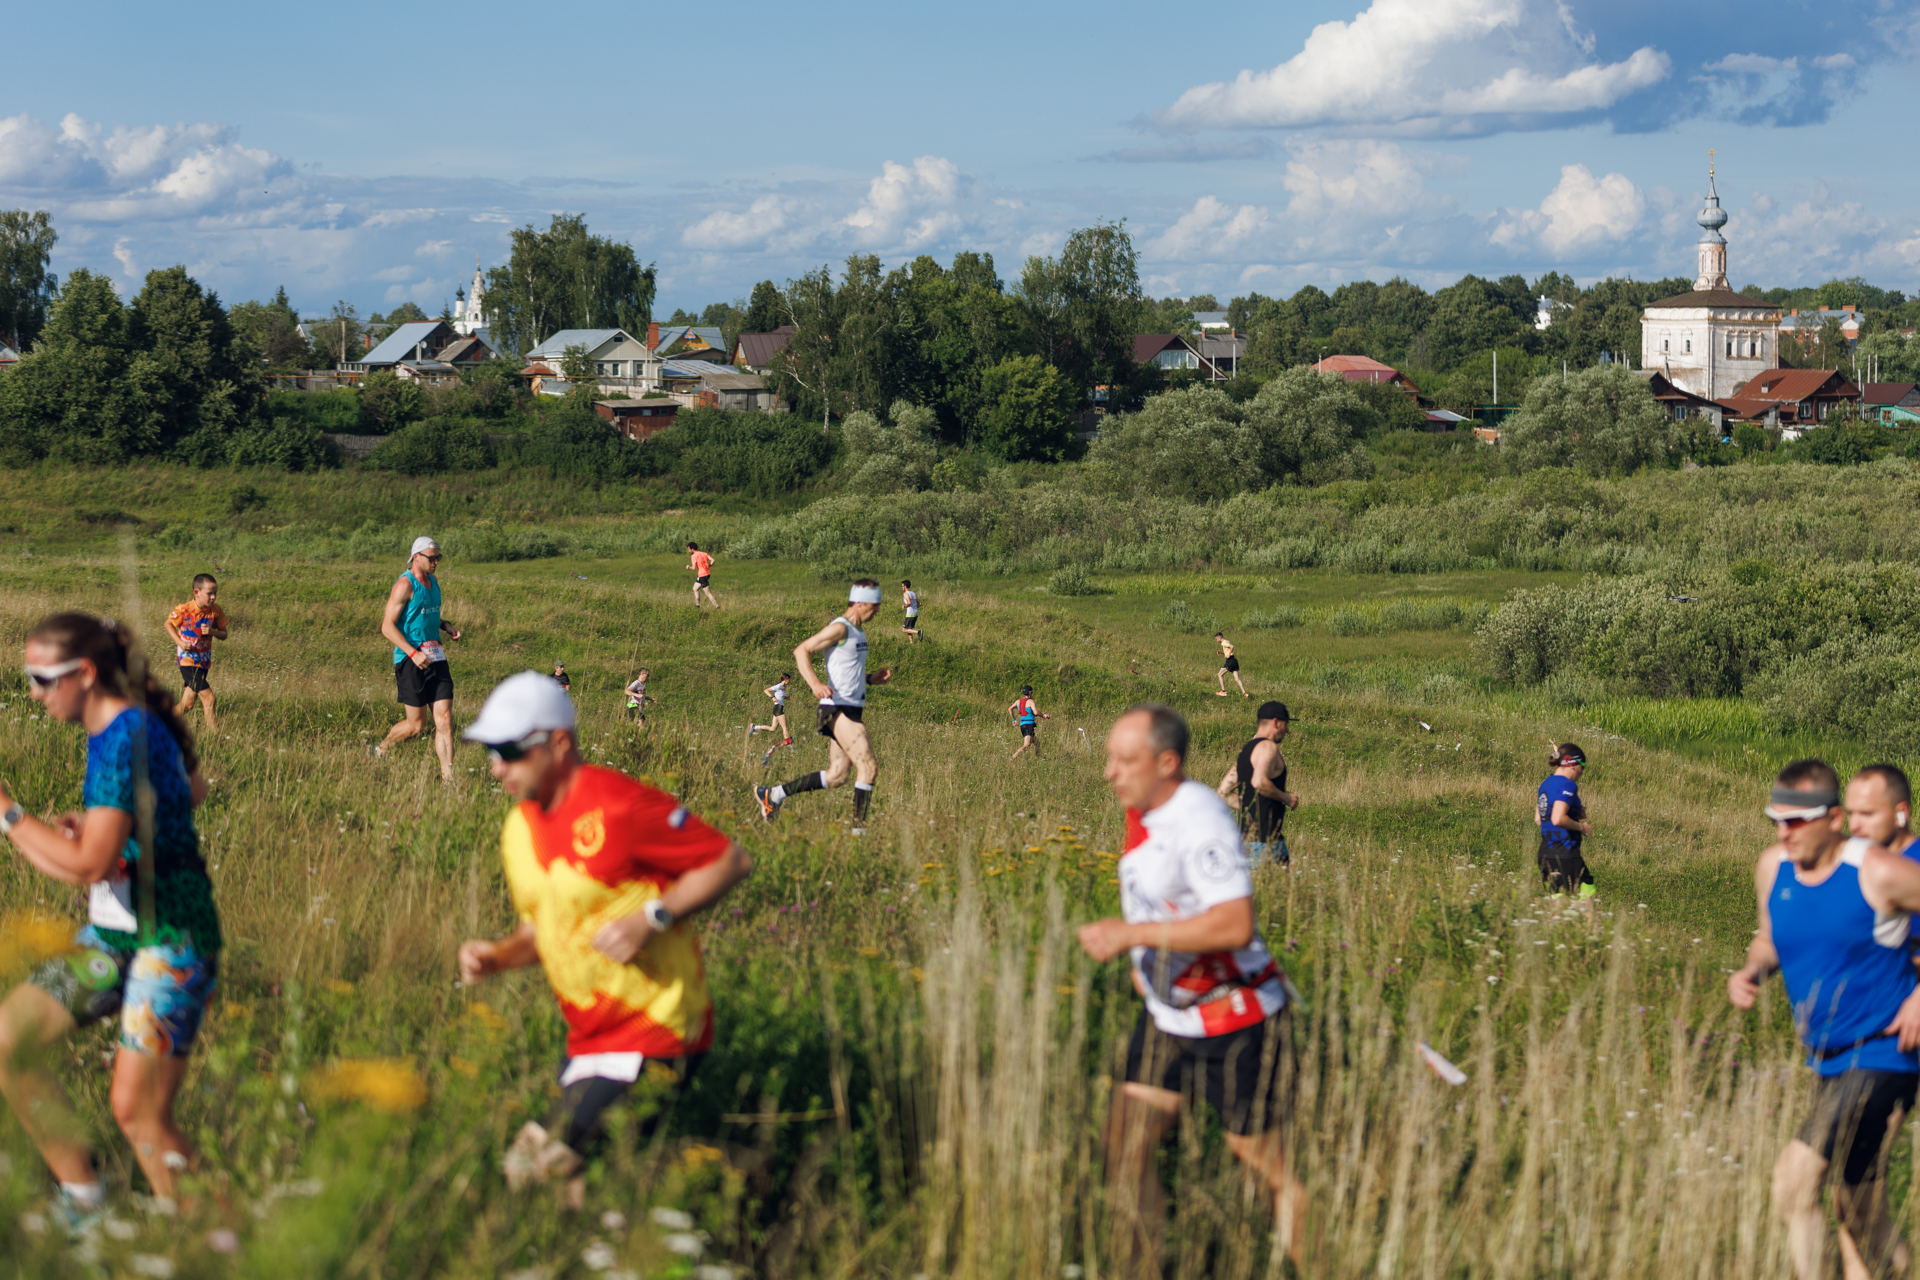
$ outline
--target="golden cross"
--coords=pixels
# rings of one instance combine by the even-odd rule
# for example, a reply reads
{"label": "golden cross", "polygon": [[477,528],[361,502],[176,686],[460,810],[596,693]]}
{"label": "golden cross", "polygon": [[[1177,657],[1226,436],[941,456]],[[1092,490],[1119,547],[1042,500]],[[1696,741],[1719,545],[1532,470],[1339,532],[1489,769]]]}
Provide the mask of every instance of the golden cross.
{"label": "golden cross", "polygon": [[1717,154],[1717,150],[1710,149],[1709,153],[1710,161],[1710,175],[1712,175],[1714,171],[1714,158]]}

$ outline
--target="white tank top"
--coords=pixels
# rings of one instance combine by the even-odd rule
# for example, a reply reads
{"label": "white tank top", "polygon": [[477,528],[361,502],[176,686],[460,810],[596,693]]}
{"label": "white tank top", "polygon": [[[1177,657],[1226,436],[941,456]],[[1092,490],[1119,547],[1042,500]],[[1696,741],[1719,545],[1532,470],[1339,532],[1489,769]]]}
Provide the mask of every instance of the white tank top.
{"label": "white tank top", "polygon": [[833,696],[822,700],[822,705],[863,707],[865,701],[868,642],[865,634],[843,615],[838,620],[846,629],[846,637],[828,652],[826,664],[827,681]]}

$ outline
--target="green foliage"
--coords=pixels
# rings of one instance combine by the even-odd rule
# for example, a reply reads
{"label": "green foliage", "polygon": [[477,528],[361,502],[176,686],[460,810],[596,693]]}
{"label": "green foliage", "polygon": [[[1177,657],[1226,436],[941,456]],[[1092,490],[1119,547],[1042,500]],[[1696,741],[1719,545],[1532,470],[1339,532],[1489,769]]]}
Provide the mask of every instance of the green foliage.
{"label": "green foliage", "polygon": [[496,451],[477,420],[434,417],[400,428],[381,442],[366,459],[367,467],[413,475],[435,475],[448,472],[485,470],[497,464]]}
{"label": "green foliage", "polygon": [[816,479],[832,460],[832,443],[815,425],[791,415],[736,412],[707,408],[682,409],[669,428],[648,438],[641,447],[644,467],[640,474],[654,476],[678,490],[743,494],[765,497],[798,491]]}
{"label": "green foliage", "polygon": [[845,452],[847,476],[845,489],[852,494],[881,494],[927,488],[938,453],[932,437],[936,421],[931,410],[900,400],[891,405],[891,423],[864,409],[849,415],[842,425],[841,440]]}
{"label": "green foliage", "polygon": [[594,382],[595,374],[593,364],[588,358],[587,350],[583,344],[568,344],[564,349],[559,363],[561,376],[574,385],[576,389]]}
{"label": "green foliage", "polygon": [[1195,610],[1184,600],[1170,600],[1154,620],[1156,625],[1188,634],[1204,633],[1211,634],[1221,630],[1221,625],[1213,612],[1202,613]]}
{"label": "green foliage", "polygon": [[991,466],[981,454],[968,450],[953,454],[937,463],[929,475],[930,488],[947,492],[958,490],[978,491],[984,486],[991,472]]}
{"label": "green foliage", "polygon": [[984,406],[974,438],[985,452],[1006,461],[1061,461],[1076,444],[1072,428],[1072,414],[1079,400],[1073,388],[1055,367],[1044,364],[1037,355],[1011,357],[983,371],[980,390]]}
{"label": "green foliage", "polygon": [[1752,422],[1742,422],[1735,425],[1732,434],[1733,443],[1743,457],[1749,457],[1767,450],[1771,447],[1771,439],[1765,430]]}
{"label": "green foliage", "polygon": [[1305,615],[1301,609],[1285,604],[1278,604],[1267,610],[1249,610],[1242,617],[1241,626],[1250,629],[1286,629],[1297,628],[1305,623]]}
{"label": "green foliage", "polygon": [[361,418],[361,428],[368,434],[381,434],[393,432],[420,420],[424,413],[426,394],[417,381],[400,378],[390,370],[381,369],[368,373],[362,380],[358,390],[358,402]]}
{"label": "green foliage", "polygon": [[1075,563],[1064,566],[1052,574],[1048,583],[1048,589],[1051,594],[1061,596],[1085,596],[1103,593],[1103,589],[1097,584],[1084,565]]}
{"label": "green foliage", "polygon": [[1880,455],[1893,441],[1893,435],[1878,424],[1836,414],[1831,416],[1827,425],[1807,428],[1800,439],[1785,446],[1782,451],[1790,459],[1832,466],[1850,466],[1865,462]]}
{"label": "green foliage", "polygon": [[229,310],[229,320],[236,337],[268,371],[292,371],[313,366],[308,343],[299,333],[300,318],[287,297],[285,288],[281,287],[269,302],[246,301]]}
{"label": "green foliage", "polygon": [[1365,636],[1379,633],[1382,629],[1379,619],[1373,612],[1349,605],[1337,608],[1329,616],[1327,627],[1330,634],[1342,637]]}
{"label": "green foliage", "polygon": [[1511,465],[1522,472],[1547,467],[1572,467],[1591,475],[1629,473],[1648,464],[1663,461],[1676,442],[1673,425],[1639,375],[1617,364],[1575,371],[1564,378],[1547,377],[1536,380],[1521,411],[1506,421],[1503,453]]}
{"label": "green foliage", "polygon": [[1246,489],[1265,487],[1266,478],[1259,468],[1259,440],[1245,421],[1245,410],[1216,389],[1192,387],[1149,398],[1139,412],[1112,418],[1089,452],[1088,475],[1094,486],[1122,496],[1152,496],[1198,501],[1216,500]]}
{"label": "green foliage", "polygon": [[562,409],[542,415],[529,430],[512,434],[495,447],[500,465],[541,468],[551,476],[570,475],[586,481],[603,483],[630,479],[648,474],[650,461],[642,444],[628,439],[615,427],[590,410],[568,402]]}
{"label": "green foliage", "polygon": [[49,308],[57,293],[57,277],[48,270],[51,249],[58,237],[47,211],[0,210],[0,339],[24,356],[31,348],[47,318]]}
{"label": "green foliage", "polygon": [[512,246],[507,264],[487,271],[484,304],[491,332],[503,353],[522,354],[557,331],[572,328],[620,328],[630,333],[645,331],[656,294],[656,266],[641,266],[631,246],[591,234],[582,215],[555,213],[547,230],[537,230],[530,224],[511,233]]}

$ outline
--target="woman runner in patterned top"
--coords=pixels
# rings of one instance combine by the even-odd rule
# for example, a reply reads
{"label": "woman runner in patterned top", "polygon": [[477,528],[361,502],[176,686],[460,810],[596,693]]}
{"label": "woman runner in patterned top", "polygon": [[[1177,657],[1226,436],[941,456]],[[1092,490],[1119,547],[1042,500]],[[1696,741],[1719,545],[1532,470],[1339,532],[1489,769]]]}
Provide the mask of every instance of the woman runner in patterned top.
{"label": "woman runner in patterned top", "polygon": [[[90,887],[89,923],[76,933],[72,951],[47,962],[0,1004],[0,1086],[62,1186],[56,1209],[73,1224],[101,1208],[102,1186],[54,1078],[38,1067],[19,1066],[16,1050],[60,1040],[82,1026],[118,1015],[121,1029],[111,1088],[113,1109],[158,1200],[173,1201],[176,1175],[195,1161],[192,1145],[175,1123],[172,1109],[216,976],[222,944],[221,928],[192,815],[206,791],[193,742],[139,652],[129,629],[79,612],[48,617],[30,632],[24,650],[32,694],[54,720],[83,725],[89,734],[82,811],[48,821],[26,815],[14,799],[0,790],[0,827],[28,862],[57,881]],[[136,822],[144,789],[152,791],[151,851],[144,847]]]}

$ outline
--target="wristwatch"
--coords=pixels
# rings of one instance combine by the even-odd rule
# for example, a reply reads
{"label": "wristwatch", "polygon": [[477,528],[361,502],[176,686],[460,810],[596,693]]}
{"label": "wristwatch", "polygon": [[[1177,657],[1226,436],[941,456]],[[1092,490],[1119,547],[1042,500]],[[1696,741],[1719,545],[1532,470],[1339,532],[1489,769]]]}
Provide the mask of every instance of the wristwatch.
{"label": "wristwatch", "polygon": [[0,813],[0,834],[10,835],[11,831],[25,816],[23,808],[16,802],[3,813]]}
{"label": "wristwatch", "polygon": [[647,902],[643,907],[643,913],[651,927],[656,931],[665,931],[673,926],[675,918],[671,910],[667,908],[662,899],[656,898]]}

